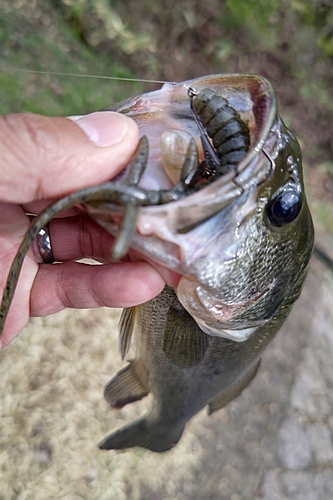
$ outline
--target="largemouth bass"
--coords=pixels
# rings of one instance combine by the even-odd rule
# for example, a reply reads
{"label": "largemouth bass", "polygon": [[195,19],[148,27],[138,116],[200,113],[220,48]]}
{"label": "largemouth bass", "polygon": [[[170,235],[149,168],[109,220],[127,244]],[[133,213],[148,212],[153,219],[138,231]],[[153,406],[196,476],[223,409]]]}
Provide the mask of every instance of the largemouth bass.
{"label": "largemouth bass", "polygon": [[[19,251],[4,293],[0,321],[4,322],[24,253],[32,238],[58,211],[78,203],[100,224],[117,237],[115,254],[119,257],[129,245],[145,256],[179,273],[181,277],[176,291],[166,287],[159,297],[145,304],[124,311],[120,324],[120,351],[124,359],[134,338],[136,358],[110,381],[105,391],[106,400],[116,408],[141,398],[151,391],[154,397],[153,407],[148,416],[110,435],[99,447],[106,449],[140,446],[159,452],[168,450],[178,442],[188,420],[208,404],[210,414],[236,397],[255,375],[263,351],[284,322],[301,290],[313,246],[313,226],[304,191],[300,150],[296,140],[277,115],[275,95],[269,83],[262,77],[251,75],[216,75],[178,84],[165,84],[161,90],[135,97],[109,108],[128,115],[138,122],[141,133],[148,137],[149,153],[146,141],[142,141],[134,162],[112,182],[80,191],[58,201],[37,217]],[[119,217],[122,212],[123,220],[119,227]]]}

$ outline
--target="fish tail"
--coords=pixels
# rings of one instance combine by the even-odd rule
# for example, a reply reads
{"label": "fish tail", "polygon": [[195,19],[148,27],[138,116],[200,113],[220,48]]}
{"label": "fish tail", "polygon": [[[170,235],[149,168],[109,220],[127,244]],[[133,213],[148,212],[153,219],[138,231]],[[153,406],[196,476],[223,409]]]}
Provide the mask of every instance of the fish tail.
{"label": "fish tail", "polygon": [[137,446],[143,447],[155,452],[163,452],[171,449],[179,440],[183,432],[184,428],[170,429],[169,427],[160,425],[156,421],[152,421],[149,417],[145,417],[135,422],[117,430],[104,439],[99,445],[99,448],[104,450],[131,448]]}

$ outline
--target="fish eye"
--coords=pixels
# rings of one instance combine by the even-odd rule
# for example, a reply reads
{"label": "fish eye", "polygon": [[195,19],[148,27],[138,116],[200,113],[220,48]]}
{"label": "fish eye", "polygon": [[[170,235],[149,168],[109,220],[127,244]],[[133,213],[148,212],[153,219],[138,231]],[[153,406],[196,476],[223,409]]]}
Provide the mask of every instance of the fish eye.
{"label": "fish eye", "polygon": [[296,189],[296,188],[289,185],[287,189],[286,186],[277,196],[273,198],[267,208],[267,217],[269,222],[273,225],[281,227],[287,225],[295,220],[299,213],[302,205],[302,201],[300,193]]}

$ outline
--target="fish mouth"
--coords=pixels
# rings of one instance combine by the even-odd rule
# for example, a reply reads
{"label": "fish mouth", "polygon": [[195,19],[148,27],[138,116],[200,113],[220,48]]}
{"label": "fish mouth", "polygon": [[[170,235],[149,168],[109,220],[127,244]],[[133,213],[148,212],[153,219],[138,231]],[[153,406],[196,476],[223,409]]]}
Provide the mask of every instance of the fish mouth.
{"label": "fish mouth", "polygon": [[[274,158],[277,154],[276,115],[276,102],[273,89],[267,80],[257,75],[235,75],[215,75],[175,84],[166,84],[159,90],[129,99],[121,103],[108,108],[125,114],[136,121],[142,134],[148,136],[149,152],[147,166],[139,185],[146,189],[169,189],[172,185],[164,170],[161,154],[161,135],[167,130],[181,130],[191,135],[196,142],[199,162],[204,158],[200,136],[200,131],[191,113],[188,89],[193,88],[198,92],[205,88],[209,88],[228,101],[250,128],[251,147],[243,159],[227,173],[181,199],[163,205],[139,207],[135,231],[131,247],[147,257],[182,275],[190,275],[193,262],[201,256],[203,243],[193,238],[193,230],[226,208],[236,200],[240,200],[245,192],[252,192],[270,176],[275,167]],[[116,222],[113,217],[114,207],[110,206],[88,207],[89,213],[104,227],[113,234],[117,234],[119,216]]]}
{"label": "fish mouth", "polygon": [[[276,101],[274,92],[269,82],[264,78],[256,75],[230,74],[222,74],[204,77],[179,83],[167,83],[159,90],[138,96],[106,109],[112,109],[125,114],[137,122],[141,134],[148,137],[150,150],[147,166],[141,182],[142,187],[149,189],[162,189],[170,187],[170,181],[166,178],[161,158],[161,137],[163,132],[173,130],[186,132],[195,140],[198,151],[198,161],[205,160],[201,141],[200,131],[191,111],[189,88],[197,93],[207,88],[226,100],[237,113],[249,129],[251,145],[244,159],[239,162],[234,172],[235,182],[246,188],[249,183],[256,183],[263,179],[266,173],[262,171],[262,164],[254,160],[263,149],[268,150],[266,144],[276,119]],[[224,184],[220,178],[214,181],[215,193],[219,190],[219,181]],[[255,161],[257,169],[253,167]]]}

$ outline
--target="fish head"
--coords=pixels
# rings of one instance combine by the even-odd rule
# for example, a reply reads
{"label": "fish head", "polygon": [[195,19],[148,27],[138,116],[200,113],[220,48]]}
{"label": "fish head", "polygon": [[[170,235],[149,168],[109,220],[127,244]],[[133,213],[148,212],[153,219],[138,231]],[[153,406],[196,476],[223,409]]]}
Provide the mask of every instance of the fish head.
{"label": "fish head", "polygon": [[[177,293],[179,300],[206,333],[225,337],[237,341],[244,341],[273,322],[286,317],[299,294],[305,277],[313,246],[313,225],[304,192],[301,168],[301,155],[297,141],[279,119],[276,123],[278,140],[275,151],[270,153],[271,170],[264,181],[244,187],[244,191],[219,212],[191,231],[190,239],[197,255],[190,254],[189,269],[194,268],[195,272],[184,273],[178,285]],[[204,247],[200,244],[195,248],[195,242],[205,242]],[[185,244],[190,245],[189,239]]]}
{"label": "fish head", "polygon": [[[269,82],[262,77],[254,75],[215,75],[177,84],[166,84],[160,90],[132,98],[112,108],[131,117],[138,123],[141,133],[148,137],[150,149],[146,170],[140,183],[146,189],[170,189],[175,181],[168,175],[164,151],[165,135],[170,131],[188,134],[196,141],[199,162],[205,159],[199,130],[190,108],[189,89],[199,92],[203,89],[209,89],[225,99],[238,113],[250,132],[250,148],[240,162],[223,175],[177,201],[158,206],[139,207],[132,247],[147,257],[181,274],[176,292],[179,300],[205,333],[242,342],[246,340],[264,326],[286,316],[301,290],[313,246],[313,226],[304,191],[300,148],[296,139],[277,114],[275,94]],[[107,229],[114,233],[115,228],[107,208],[100,206],[98,211],[95,206],[93,217]]]}

